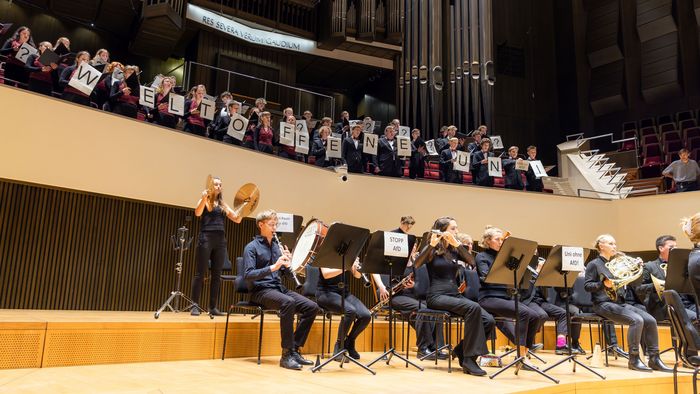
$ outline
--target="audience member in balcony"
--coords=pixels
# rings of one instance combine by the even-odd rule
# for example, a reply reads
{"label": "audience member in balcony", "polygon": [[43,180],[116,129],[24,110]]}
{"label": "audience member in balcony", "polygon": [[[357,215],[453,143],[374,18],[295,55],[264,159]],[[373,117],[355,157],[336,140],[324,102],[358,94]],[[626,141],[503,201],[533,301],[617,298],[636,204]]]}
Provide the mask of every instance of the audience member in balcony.
{"label": "audience member in balcony", "polygon": [[114,62],[107,64],[104,68],[103,73],[93,92],[93,99],[99,108],[111,112],[109,100],[111,90],[114,83],[120,83],[123,79],[124,66],[118,62]]}
{"label": "audience member in balcony", "polygon": [[254,131],[254,145],[256,150],[266,153],[273,153],[273,144],[274,132],[271,123],[271,114],[266,111],[259,113],[260,122]]}
{"label": "audience member in balcony", "polygon": [[209,121],[201,117],[201,113],[200,106],[206,92],[206,87],[200,84],[192,88],[185,99],[185,113],[184,117],[185,121],[184,131],[201,136],[206,136],[207,125]]}
{"label": "audience member in balcony", "polygon": [[349,126],[349,121],[350,119],[349,112],[345,110],[341,112],[339,121],[335,125],[335,132],[339,134],[341,134],[345,131],[350,131],[343,129],[348,126]]}
{"label": "audience member in balcony", "polygon": [[323,167],[329,167],[333,165],[331,160],[326,158],[326,149],[328,138],[331,132],[330,126],[322,126],[319,130],[319,138],[314,139],[311,149],[311,154],[315,159],[315,165]]}
{"label": "audience member in balcony", "polygon": [[409,164],[409,176],[411,179],[424,178],[425,166],[425,157],[427,154],[426,145],[421,136],[420,130],[416,128],[411,131],[411,151],[412,149],[411,158]]}
{"label": "audience member in balcony", "polygon": [[[526,190],[530,191],[541,192],[543,191],[543,182],[541,179],[537,178],[531,166],[530,165],[526,174]],[[537,147],[530,145],[527,149],[527,161],[532,161],[539,160],[536,158],[537,152]]]}
{"label": "audience member in balcony", "polygon": [[179,117],[169,112],[169,104],[170,94],[176,83],[176,78],[173,76],[164,76],[161,81],[160,85],[156,89],[156,95],[155,108],[148,111],[148,119],[159,125],[170,128],[175,129],[178,123]]}
{"label": "audience member in balcony", "polygon": [[248,112],[249,123],[248,128],[251,132],[258,126],[259,122],[259,115],[265,111],[265,107],[267,103],[264,98],[257,98],[254,107],[250,108]]}
{"label": "audience member in balcony", "polygon": [[320,128],[325,126],[329,128],[329,136],[331,132],[332,134],[332,119],[329,117],[323,117],[319,123],[318,122],[316,130],[310,131],[311,136],[310,137],[312,141],[316,140],[316,139],[320,138]]}
{"label": "audience member in balcony", "polygon": [[124,69],[124,79],[118,83],[112,83],[110,91],[110,106],[113,113],[137,119],[139,100],[139,70],[138,66],[128,65]]}
{"label": "audience member in balcony", "polygon": [[395,139],[396,131],[391,124],[384,129],[384,135],[378,139],[377,155],[374,157],[375,173],[383,176],[398,177],[402,177],[403,166],[402,161],[399,157],[397,144]]}
{"label": "audience member in balcony", "polygon": [[347,165],[348,172],[353,173],[363,173],[365,168],[365,161],[363,157],[363,141],[359,139],[362,131],[362,124],[355,124],[351,130],[350,136],[344,139],[341,150],[342,154],[342,157]]}
{"label": "audience member in balcony", "polygon": [[494,177],[490,176],[488,170],[488,157],[492,157],[494,155],[490,151],[491,142],[489,138],[481,138],[480,150],[473,154],[473,160],[471,164],[471,168],[473,171],[473,176],[476,176],[476,184],[480,186],[486,186],[490,187],[494,185]]}
{"label": "audience member in balcony", "polygon": [[488,134],[488,127],[485,125],[480,125],[477,129],[477,130],[482,137],[486,137]]}
{"label": "audience member in balcony", "polygon": [[30,71],[29,78],[29,90],[46,95],[51,96],[53,88],[52,71],[56,69],[58,65],[55,62],[47,65],[42,64],[39,59],[46,49],[52,49],[52,43],[45,41],[39,44],[38,49],[38,53],[29,56],[26,63],[26,67]]}
{"label": "audience member in balcony", "polygon": [[228,103],[232,101],[232,96],[230,92],[226,91],[220,94],[219,99],[222,104],[222,107],[216,111],[213,121],[211,121],[208,127],[208,137],[222,142],[224,137],[225,136],[231,119],[228,110]]}
{"label": "audience member in balcony", "polygon": [[439,133],[439,137],[435,139],[435,148],[438,154],[439,155],[447,146],[448,148],[449,141],[447,137],[447,132],[448,126],[442,126]]}
{"label": "audience member in balcony", "polygon": [[502,160],[502,165],[505,172],[505,188],[517,190],[523,190],[524,186],[522,176],[523,171],[516,169],[516,163],[524,161],[523,159],[518,157],[519,148],[516,146],[511,146],[508,150],[508,158]]}
{"label": "audience member in balcony", "polygon": [[[285,145],[280,143],[279,145],[278,156],[294,160],[297,160],[297,154],[295,150],[295,146],[291,146]],[[293,114],[286,117],[285,122],[292,125],[296,129],[296,119]]]}
{"label": "audience member in balcony", "polygon": [[312,131],[315,127],[315,122],[313,122],[313,115],[311,111],[307,110],[305,110],[302,115],[302,117],[305,121],[307,126],[307,131],[312,135]]}
{"label": "audience member in balcony", "polygon": [[94,67],[99,69],[99,67],[106,67],[110,62],[109,51],[103,48],[97,51],[95,55],[90,62],[90,65]]}
{"label": "audience member in balcony", "polygon": [[675,188],[676,192],[694,191],[698,189],[697,181],[700,176],[700,168],[695,160],[689,159],[689,151],[684,148],[679,151],[680,159],[673,162],[661,173],[665,176],[672,178],[675,184]]}
{"label": "audience member in balcony", "polygon": [[480,143],[482,138],[482,134],[477,130],[475,130],[472,134],[474,141],[470,142],[467,146],[467,151],[473,154],[477,152],[480,148]]}
{"label": "audience member in balcony", "polygon": [[16,84],[27,84],[29,76],[28,70],[25,67],[25,63],[21,62],[16,56],[21,46],[26,43],[34,48],[34,43],[31,34],[31,30],[25,26],[20,26],[15,32],[12,37],[6,40],[3,46],[0,50],[0,54],[6,56],[4,71],[4,84],[14,86],[22,86]]}
{"label": "audience member in balcony", "polygon": [[64,86],[62,86],[60,82],[60,78],[64,70],[68,67],[70,67],[73,60],[72,53],[70,48],[71,44],[70,40],[66,37],[59,37],[54,45],[53,50],[59,54],[64,51],[59,47],[63,47],[69,52],[63,54],[62,58],[53,74],[54,90],[57,92],[62,92]]}
{"label": "audience member in balcony", "polygon": [[[235,100],[231,100],[227,106],[227,111],[229,119],[229,123],[232,118],[240,112],[241,103]],[[240,146],[241,142],[237,139],[231,136],[224,132],[223,141],[224,143],[228,143],[234,145]],[[227,126],[228,128],[228,123]]]}
{"label": "audience member in balcony", "polygon": [[90,54],[86,51],[81,51],[76,54],[75,63],[72,65],[64,69],[60,76],[59,83],[63,90],[62,98],[68,101],[87,106],[90,106],[90,97],[82,92],[68,85],[68,84],[77,70],[78,66],[84,62],[88,62],[90,59]]}
{"label": "audience member in balcony", "polygon": [[450,145],[449,142],[452,138],[456,138],[457,127],[453,125],[449,125],[445,130],[445,136],[444,140],[448,141],[447,142],[438,153],[450,149]]}
{"label": "audience member in balcony", "polygon": [[286,122],[289,117],[294,117],[294,112],[292,108],[290,107],[288,107],[283,110],[283,114],[282,121]]}
{"label": "audience member in balcony", "polygon": [[457,153],[458,139],[454,137],[449,140],[448,148],[444,150],[440,153],[440,167],[442,174],[442,178],[445,182],[450,183],[463,184],[463,179],[462,172],[455,170],[454,165],[457,159]]}

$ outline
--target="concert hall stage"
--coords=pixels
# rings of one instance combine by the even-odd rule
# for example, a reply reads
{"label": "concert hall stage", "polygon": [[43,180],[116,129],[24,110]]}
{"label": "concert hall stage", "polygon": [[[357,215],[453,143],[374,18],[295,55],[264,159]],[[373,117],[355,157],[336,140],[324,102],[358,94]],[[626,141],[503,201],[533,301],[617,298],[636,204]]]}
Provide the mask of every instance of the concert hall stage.
{"label": "concert hall stage", "polygon": [[[301,392],[328,390],[343,392],[406,392],[477,389],[480,393],[499,392],[577,393],[632,392],[636,394],[672,392],[673,384],[671,374],[634,372],[627,369],[625,360],[611,360],[611,367],[596,370],[608,377],[604,382],[579,367],[574,374],[569,366],[560,366],[551,372],[561,383],[556,385],[531,372],[521,371],[518,377],[509,371],[493,380],[466,376],[458,368],[448,375],[446,361],[441,361],[437,367],[431,362],[418,362],[427,369],[423,372],[407,368],[397,360],[373,365],[377,375],[373,376],[353,365],[347,365],[341,370],[335,362],[314,375],[308,371],[287,371],[278,367],[279,349],[278,319],[274,316],[266,316],[263,337],[263,362],[259,367],[256,363],[258,321],[239,315],[232,319],[225,360],[221,361],[225,316],[210,320],[208,316],[192,317],[187,314],[163,313],[157,321],[150,312],[53,311],[39,310],[0,310],[0,392],[155,392],[227,392],[239,390]],[[380,353],[387,341],[388,323],[377,320],[373,339],[369,327],[357,343],[364,363]],[[312,329],[304,354],[313,359],[321,350],[321,321],[320,317]],[[691,392],[690,375],[682,374],[680,392]],[[660,327],[660,340],[662,349],[669,343],[668,327]],[[559,359],[552,351],[543,350],[539,354],[550,364]],[[551,348],[553,324],[546,325],[545,349]],[[583,329],[582,345],[588,350],[587,329]],[[663,356],[669,364],[674,355],[670,352]],[[499,336],[497,347],[506,343]],[[337,316],[333,323],[333,332],[337,327]],[[415,342],[415,334],[411,331],[411,342]],[[415,352],[411,351],[411,360],[415,362]],[[487,367],[487,372],[492,373],[497,369]]]}

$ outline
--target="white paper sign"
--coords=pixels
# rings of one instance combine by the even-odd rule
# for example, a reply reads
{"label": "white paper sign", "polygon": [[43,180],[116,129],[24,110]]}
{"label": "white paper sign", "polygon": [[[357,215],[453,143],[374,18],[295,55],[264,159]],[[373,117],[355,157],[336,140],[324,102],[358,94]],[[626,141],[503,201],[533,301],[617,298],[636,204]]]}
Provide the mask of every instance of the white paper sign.
{"label": "white paper sign", "polygon": [[304,133],[296,132],[295,135],[295,152],[302,154],[309,154],[309,136],[308,132]]}
{"label": "white paper sign", "polygon": [[572,247],[562,246],[562,271],[584,271],[584,253],[582,247]]}
{"label": "white paper sign", "polygon": [[516,170],[527,171],[529,167],[529,162],[526,160],[516,160],[515,165]]}
{"label": "white paper sign", "polygon": [[277,212],[277,224],[276,231],[282,233],[293,233],[294,231],[293,214],[287,213],[283,213]]}
{"label": "white paper sign", "polygon": [[367,121],[369,122],[364,122],[363,127],[363,132],[366,133],[373,133],[373,132],[375,128],[375,121]]}
{"label": "white paper sign", "polygon": [[351,130],[356,124],[358,124],[362,125],[362,120],[348,120],[349,126]]}
{"label": "white paper sign", "polygon": [[286,122],[280,122],[280,127],[279,140],[280,144],[288,146],[295,146],[295,125],[290,124]]}
{"label": "white paper sign", "polygon": [[488,164],[487,162],[489,176],[496,177],[502,177],[502,162],[500,157],[488,157]]}
{"label": "white paper sign", "polygon": [[80,91],[86,95],[90,95],[98,82],[102,73],[91,66],[87,62],[83,62],[78,67],[68,84],[70,86]]}
{"label": "white paper sign", "polygon": [[328,137],[326,149],[326,158],[341,158],[341,139],[334,137]]}
{"label": "white paper sign", "polygon": [[503,142],[500,136],[493,136],[488,138],[492,139],[491,140],[493,150],[494,149],[503,149]]}
{"label": "white paper sign", "polygon": [[302,120],[296,120],[296,133],[303,133],[308,135],[309,134],[306,120]]}
{"label": "white paper sign", "polygon": [[411,131],[409,126],[400,126],[399,129],[398,136],[401,136],[410,138],[410,131]]}
{"label": "white paper sign", "polygon": [[237,113],[232,115],[227,131],[227,135],[228,135],[240,141],[242,141],[244,137],[245,131],[248,125],[248,119],[241,115]]}
{"label": "white paper sign", "polygon": [[470,165],[471,155],[467,152],[461,151],[457,151],[456,160],[453,164],[453,169],[459,171],[466,172],[470,172]]}
{"label": "white paper sign", "polygon": [[16,59],[17,59],[23,63],[26,63],[27,59],[32,55],[38,53],[37,49],[36,49],[27,43],[23,43],[19,48],[16,55],[15,54]]}
{"label": "white paper sign", "polygon": [[408,234],[388,232],[384,232],[384,256],[404,257],[408,257],[409,252],[408,243]]}
{"label": "white paper sign", "polygon": [[155,88],[159,87],[162,83],[163,79],[163,76],[161,75],[157,75],[154,79],[150,86],[151,87]]}
{"label": "white paper sign", "polygon": [[140,91],[139,104],[146,107],[153,109],[155,108],[155,98],[156,96],[154,88],[150,88],[146,86],[140,86]]}
{"label": "white paper sign", "polygon": [[378,136],[374,134],[365,133],[363,143],[363,153],[373,155],[377,155],[378,145]]}
{"label": "white paper sign", "polygon": [[216,110],[216,105],[215,101],[207,99],[203,99],[200,104],[199,108],[201,117],[208,120],[213,120]]}
{"label": "white paper sign", "polygon": [[530,161],[530,164],[532,168],[533,172],[538,179],[543,177],[547,177],[548,176],[540,160],[533,160],[535,161]]}
{"label": "white paper sign", "polygon": [[426,149],[429,155],[434,156],[438,155],[435,145],[435,140],[433,139],[426,141]]}
{"label": "white paper sign", "polygon": [[401,136],[397,136],[396,138],[397,144],[398,149],[397,149],[399,158],[400,157],[407,157],[411,156],[411,147],[410,138]]}
{"label": "white paper sign", "polygon": [[184,96],[179,95],[171,93],[169,94],[168,111],[169,113],[180,116],[184,116],[185,111],[184,110]]}
{"label": "white paper sign", "polygon": [[342,134],[341,133],[333,132],[332,132],[330,136],[336,138],[342,138]]}

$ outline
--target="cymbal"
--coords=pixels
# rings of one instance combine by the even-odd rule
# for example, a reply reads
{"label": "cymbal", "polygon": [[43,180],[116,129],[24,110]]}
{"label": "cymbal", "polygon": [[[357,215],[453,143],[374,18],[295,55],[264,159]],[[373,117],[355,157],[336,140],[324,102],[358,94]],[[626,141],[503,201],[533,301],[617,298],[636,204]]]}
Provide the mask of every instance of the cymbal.
{"label": "cymbal", "polygon": [[239,216],[246,217],[256,209],[260,198],[260,193],[256,184],[248,183],[240,187],[234,198],[234,205],[233,209],[237,214]]}

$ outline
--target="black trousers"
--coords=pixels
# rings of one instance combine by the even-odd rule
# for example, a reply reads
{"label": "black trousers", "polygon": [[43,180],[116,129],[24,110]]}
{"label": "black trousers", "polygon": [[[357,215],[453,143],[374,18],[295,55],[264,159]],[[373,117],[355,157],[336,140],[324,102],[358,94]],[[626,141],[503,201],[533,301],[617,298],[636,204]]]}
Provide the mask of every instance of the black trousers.
{"label": "black trousers", "polygon": [[462,348],[464,357],[473,357],[487,354],[488,350],[486,343],[486,333],[490,333],[493,329],[495,322],[492,316],[482,314],[482,309],[477,302],[472,301],[460,294],[461,295],[432,295],[427,298],[427,306],[432,309],[448,311],[462,317],[464,321],[463,328]]}
{"label": "black trousers", "polygon": [[[251,300],[267,309],[276,309],[280,311],[280,323],[281,345],[282,349],[291,349],[297,347],[303,347],[307,339],[309,333],[319,309],[317,304],[305,297],[295,292],[285,289],[268,288],[259,290],[252,294]],[[296,330],[294,330],[294,315],[299,313],[299,318]]]}
{"label": "black trousers", "polygon": [[[519,345],[531,348],[534,342],[535,337],[539,327],[543,324],[546,319],[542,320],[542,315],[529,307],[523,303],[519,303],[519,314],[518,318],[519,322]],[[478,302],[485,310],[494,315],[499,317],[516,318],[515,313],[515,304],[513,300],[509,300],[492,297],[487,297]],[[515,343],[517,338],[508,338]]]}
{"label": "black trousers", "polygon": [[409,324],[413,327],[416,332],[416,344],[419,349],[429,349],[433,350],[436,348],[435,339],[435,334],[437,334],[438,344],[444,343],[443,335],[441,327],[436,327],[436,322],[424,320],[418,321],[409,318],[412,313],[421,307],[419,301],[415,298],[403,295],[392,296],[392,307],[401,313],[404,319],[409,321]]}
{"label": "black trousers", "polygon": [[640,309],[628,304],[618,304],[611,302],[602,302],[602,303],[594,305],[593,310],[598,314],[614,322],[629,325],[628,336],[629,353],[632,355],[639,355],[639,350],[640,344],[643,340],[646,347],[646,351],[649,356],[658,355],[659,351],[658,346],[658,333],[656,321],[650,314]]}
{"label": "black trousers", "polygon": [[[371,316],[369,311],[365,305],[357,298],[353,294],[349,294],[345,297],[344,308],[344,316],[339,325],[338,330],[338,342],[344,336],[347,343],[348,342],[354,345],[355,340],[371,321]],[[328,311],[335,313],[342,313],[341,294],[330,291],[319,291],[317,294],[318,305]]]}
{"label": "black trousers", "polygon": [[[541,319],[543,322],[549,319],[549,317],[554,318],[556,322],[556,331],[557,335],[568,335],[568,330],[566,318],[566,313],[565,309],[553,304],[546,302],[540,304],[533,302],[527,305],[539,314]],[[580,333],[580,324],[579,326],[579,335]]]}
{"label": "black trousers", "polygon": [[222,268],[226,260],[227,253],[225,233],[222,231],[203,231],[199,234],[195,258],[196,269],[192,284],[192,300],[199,305],[203,284],[203,280],[211,259],[211,273],[210,292],[209,309],[217,308],[220,290],[221,276]]}

